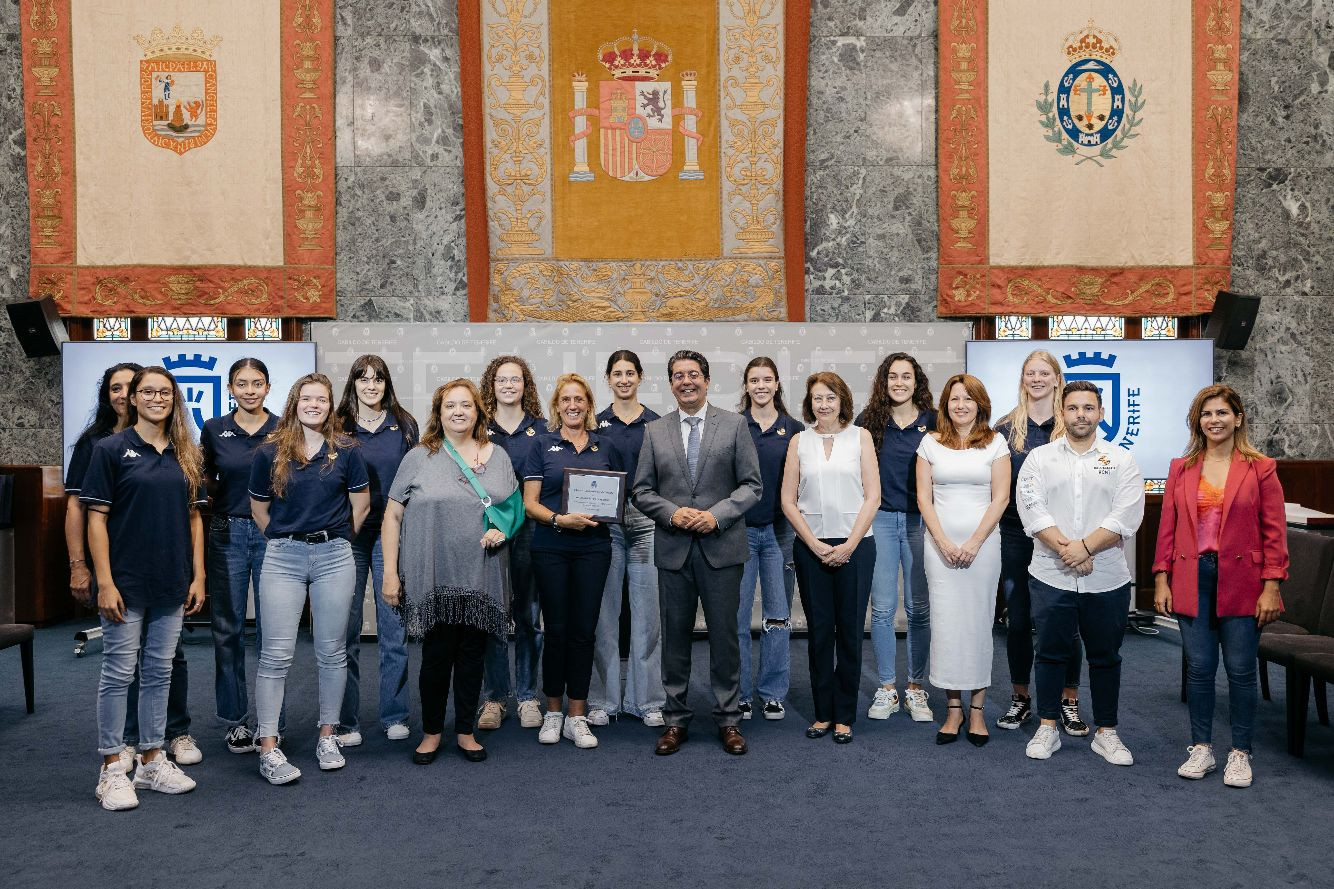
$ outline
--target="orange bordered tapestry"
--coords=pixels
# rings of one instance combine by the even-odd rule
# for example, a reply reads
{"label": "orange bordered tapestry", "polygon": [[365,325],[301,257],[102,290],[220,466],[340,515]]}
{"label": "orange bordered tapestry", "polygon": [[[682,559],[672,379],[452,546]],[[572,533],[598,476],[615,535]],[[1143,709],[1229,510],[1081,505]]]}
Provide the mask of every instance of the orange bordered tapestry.
{"label": "orange bordered tapestry", "polygon": [[1090,9],[1058,1],[940,0],[938,69],[939,311],[941,316],[1005,314],[1189,315],[1206,312],[1229,280],[1234,202],[1240,20],[1240,0],[1127,0]]}
{"label": "orange bordered tapestry", "polygon": [[31,296],[54,296],[61,314],[80,317],[170,315],[329,317],[335,315],[334,67],[333,0],[229,0],[227,4],[146,0],[122,5],[80,0],[20,0],[30,216]]}
{"label": "orange bordered tapestry", "polygon": [[469,312],[471,320],[581,321],[746,319],[799,320],[804,318],[804,159],[809,0],[675,0],[669,3],[608,4],[603,0],[460,0],[461,87],[463,104]]}

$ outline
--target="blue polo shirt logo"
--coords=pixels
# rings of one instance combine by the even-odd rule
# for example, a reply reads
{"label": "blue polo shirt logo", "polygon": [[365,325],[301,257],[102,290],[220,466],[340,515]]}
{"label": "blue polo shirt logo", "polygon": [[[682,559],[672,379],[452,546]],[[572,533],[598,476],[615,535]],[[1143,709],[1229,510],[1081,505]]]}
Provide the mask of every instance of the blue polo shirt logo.
{"label": "blue polo shirt logo", "polygon": [[608,428],[613,424],[608,420],[604,420],[599,423],[599,428]]}
{"label": "blue polo shirt logo", "polygon": [[554,445],[549,448],[549,452],[562,452],[562,447]]}
{"label": "blue polo shirt logo", "polygon": [[235,433],[229,430],[223,432],[218,436],[221,438],[231,438],[236,437]]}
{"label": "blue polo shirt logo", "polygon": [[137,458],[141,455],[132,449],[127,448],[122,458]]}
{"label": "blue polo shirt logo", "polygon": [[782,436],[786,436],[787,432],[786,427],[780,427],[777,431],[777,435]]}
{"label": "blue polo shirt logo", "polygon": [[535,436],[536,434],[535,427],[529,426],[524,433],[528,436]]}

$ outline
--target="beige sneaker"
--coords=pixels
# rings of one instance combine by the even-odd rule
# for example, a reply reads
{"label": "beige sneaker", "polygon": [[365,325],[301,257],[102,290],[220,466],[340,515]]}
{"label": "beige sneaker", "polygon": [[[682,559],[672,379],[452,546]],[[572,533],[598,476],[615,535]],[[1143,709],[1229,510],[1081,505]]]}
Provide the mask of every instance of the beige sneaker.
{"label": "beige sneaker", "polygon": [[521,727],[528,729],[540,728],[543,718],[539,704],[534,698],[518,702],[517,713]]}
{"label": "beige sneaker", "polygon": [[482,708],[480,716],[477,722],[477,730],[490,731],[499,729],[506,714],[506,706],[504,702],[496,701],[487,701]]}

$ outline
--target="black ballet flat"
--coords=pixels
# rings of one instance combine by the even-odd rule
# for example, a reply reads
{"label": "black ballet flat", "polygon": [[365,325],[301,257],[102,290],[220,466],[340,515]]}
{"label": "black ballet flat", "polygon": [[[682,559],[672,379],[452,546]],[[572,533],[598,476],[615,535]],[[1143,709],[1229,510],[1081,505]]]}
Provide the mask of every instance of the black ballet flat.
{"label": "black ballet flat", "polygon": [[[979,748],[985,746],[988,742],[990,738],[990,734],[979,734],[968,731],[966,734],[967,740],[974,746]],[[985,707],[971,706],[971,709],[983,711]]]}
{"label": "black ballet flat", "polygon": [[412,755],[412,762],[419,765],[429,765],[434,762],[438,754],[438,749],[427,752],[414,751]]}
{"label": "black ballet flat", "polygon": [[[959,738],[959,732],[957,729],[954,733],[950,733],[943,731],[938,731],[935,740],[936,745],[946,745],[956,742]],[[946,709],[956,709],[963,710],[962,706],[956,706],[953,704],[949,704]],[[963,728],[961,723],[960,729]]]}
{"label": "black ballet flat", "polygon": [[487,758],[487,750],[483,747],[476,750],[471,750],[464,748],[456,743],[455,748],[459,755],[469,762],[478,763],[485,761]]}
{"label": "black ballet flat", "polygon": [[820,728],[812,725],[806,729],[805,734],[807,738],[814,739],[819,739],[824,737],[831,731],[832,723],[830,725]]}
{"label": "black ballet flat", "polygon": [[853,738],[852,732],[850,730],[846,732],[834,731],[833,734],[833,741],[837,744],[848,744],[852,742]]}

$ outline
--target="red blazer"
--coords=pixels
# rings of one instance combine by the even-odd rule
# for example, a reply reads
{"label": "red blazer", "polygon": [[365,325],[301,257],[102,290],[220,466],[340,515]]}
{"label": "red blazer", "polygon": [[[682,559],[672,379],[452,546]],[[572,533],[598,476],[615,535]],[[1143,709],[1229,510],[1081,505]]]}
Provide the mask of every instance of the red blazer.
{"label": "red blazer", "polygon": [[[1260,458],[1250,462],[1235,450],[1226,483],[1219,540],[1216,610],[1219,617],[1252,616],[1265,580],[1286,580],[1289,562],[1283,492],[1273,458]],[[1166,483],[1153,572],[1167,572],[1172,594],[1174,612],[1190,617],[1198,616],[1198,586],[1197,499],[1202,469],[1202,460],[1187,468],[1183,457],[1171,461]]]}

